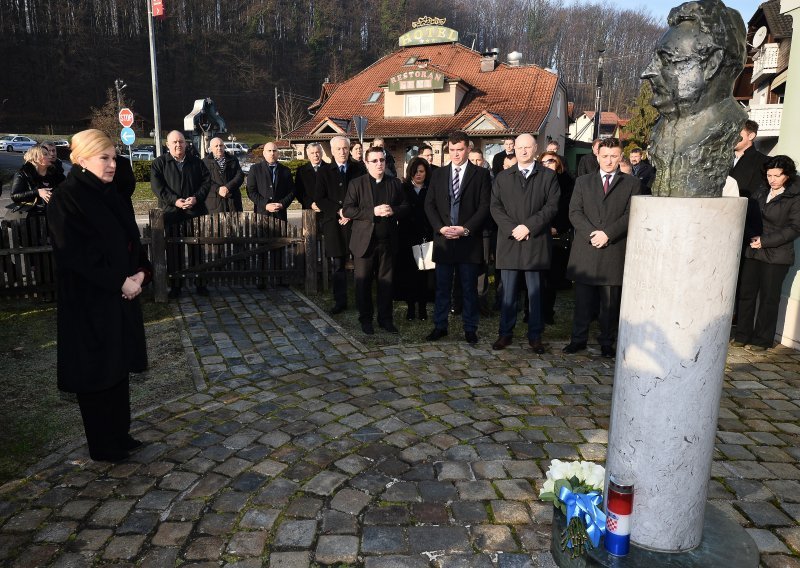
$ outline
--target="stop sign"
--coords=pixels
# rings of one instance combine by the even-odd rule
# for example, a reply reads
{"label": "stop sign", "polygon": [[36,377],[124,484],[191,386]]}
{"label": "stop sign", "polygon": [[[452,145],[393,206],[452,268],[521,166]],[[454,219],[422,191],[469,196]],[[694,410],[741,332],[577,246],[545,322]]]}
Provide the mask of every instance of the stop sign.
{"label": "stop sign", "polygon": [[131,127],[134,121],[134,116],[132,111],[128,108],[122,108],[119,112],[118,116],[120,124],[124,127]]}

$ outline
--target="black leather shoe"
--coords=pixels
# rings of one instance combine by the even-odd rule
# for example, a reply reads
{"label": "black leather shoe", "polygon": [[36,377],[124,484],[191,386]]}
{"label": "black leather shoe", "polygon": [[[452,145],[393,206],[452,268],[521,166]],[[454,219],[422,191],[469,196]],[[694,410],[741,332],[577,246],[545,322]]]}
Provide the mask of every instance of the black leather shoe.
{"label": "black leather shoe", "polygon": [[117,463],[124,461],[128,458],[128,451],[121,449],[116,449],[112,450],[106,450],[90,451],[90,456],[93,461]]}
{"label": "black leather shoe", "polygon": [[502,350],[512,344],[512,336],[507,335],[505,336],[499,336],[492,346],[492,350]]}
{"label": "black leather shoe", "polygon": [[586,349],[586,343],[581,343],[571,342],[562,349],[562,353],[573,354]]}
{"label": "black leather shoe", "polygon": [[345,311],[346,309],[346,305],[335,305],[330,311],[331,316],[332,315],[337,315]]}
{"label": "black leather shoe", "polygon": [[436,341],[443,337],[448,336],[448,329],[434,328],[432,332],[426,336],[426,340],[431,341]]}
{"label": "black leather shoe", "polygon": [[478,337],[476,332],[472,331],[466,331],[465,334],[465,338],[466,342],[473,345],[477,343],[478,341]]}
{"label": "black leather shoe", "polygon": [[168,299],[177,299],[181,294],[181,288],[179,287],[172,287],[169,292],[168,295]]}
{"label": "black leather shoe", "polygon": [[605,358],[614,358],[615,356],[615,351],[612,346],[607,346],[603,345],[605,346],[601,346],[601,356]]}
{"label": "black leather shoe", "polygon": [[140,447],[144,444],[142,441],[136,439],[129,435],[124,439],[121,445],[124,449],[130,451],[134,450]]}
{"label": "black leather shoe", "polygon": [[543,344],[540,339],[529,339],[529,345],[535,354],[545,354],[546,350]]}
{"label": "black leather shoe", "polygon": [[392,322],[390,322],[383,324],[379,324],[380,327],[384,330],[390,333],[398,333],[399,331],[396,327]]}
{"label": "black leather shoe", "polygon": [[368,335],[374,335],[375,332],[373,324],[370,322],[366,322],[361,324],[361,328],[363,332],[364,333]]}

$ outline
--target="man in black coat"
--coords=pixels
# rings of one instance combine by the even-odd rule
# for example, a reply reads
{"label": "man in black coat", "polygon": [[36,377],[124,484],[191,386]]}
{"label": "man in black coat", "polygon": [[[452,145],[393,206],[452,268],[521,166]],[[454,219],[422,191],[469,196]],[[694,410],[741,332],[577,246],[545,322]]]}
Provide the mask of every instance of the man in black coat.
{"label": "man in black coat", "polygon": [[493,175],[495,176],[504,170],[504,160],[508,157],[515,156],[515,139],[512,135],[503,139],[504,150],[495,154],[492,160],[492,166],[491,170]]}
{"label": "man in black coat", "polygon": [[426,144],[422,144],[419,148],[418,152],[418,156],[426,160],[430,166],[430,169],[433,170],[438,169],[436,168],[440,167],[434,164],[434,153],[433,149],[430,145]]}
{"label": "man in black coat", "polygon": [[631,197],[639,193],[640,183],[637,178],[620,172],[617,168],[622,156],[622,150],[619,140],[615,138],[607,138],[600,142],[598,152],[599,172],[581,176],[576,181],[569,211],[569,218],[575,230],[575,234],[566,275],[575,282],[575,309],[571,339],[562,351],[571,354],[586,348],[590,323],[593,317],[598,298],[600,303],[599,315],[600,333],[599,339],[602,357],[614,358],[613,344],[617,334],[629,212]]}
{"label": "man in black coat", "polygon": [[[151,189],[158,198],[160,207],[164,210],[164,225],[173,225],[208,213],[205,202],[211,186],[211,177],[207,168],[196,155],[187,153],[187,144],[184,136],[180,131],[174,130],[167,135],[168,152],[153,160],[151,167]],[[183,262],[182,245],[178,243],[167,249],[168,273],[182,269]],[[180,295],[182,283],[179,279],[172,279],[169,297],[176,298]],[[191,256],[191,264],[202,263],[202,248],[196,245]],[[199,278],[197,284],[197,292],[202,295],[208,295],[208,290]]]}
{"label": "man in black coat", "polygon": [[254,212],[262,214],[270,214],[284,221],[288,220],[286,210],[294,199],[294,183],[291,172],[287,167],[277,161],[278,154],[277,147],[272,141],[264,145],[263,154],[265,161],[253,165],[247,175],[247,190],[248,196],[254,204]]}
{"label": "man in black coat", "polygon": [[304,209],[312,209],[318,213],[320,210],[316,203],[315,196],[315,192],[317,176],[319,169],[323,166],[322,157],[322,147],[320,143],[316,142],[312,142],[306,146],[306,152],[309,162],[298,168],[295,178],[295,197]]}
{"label": "man in black coat", "polygon": [[334,303],[331,313],[335,315],[347,309],[346,263],[349,252],[348,248],[351,228],[350,218],[343,215],[342,209],[347,189],[352,180],[365,174],[362,166],[350,159],[350,140],[343,136],[337,136],[331,139],[330,145],[333,162],[322,166],[318,174],[315,192],[316,202],[322,213],[322,227],[327,255],[333,258],[333,274],[332,283]]}
{"label": "man in black coat", "polygon": [[592,144],[592,153],[584,155],[579,162],[576,171],[576,177],[597,172],[599,168],[597,155],[600,142],[600,139],[595,139]]}
{"label": "man in black coat", "polygon": [[734,148],[734,163],[729,175],[736,180],[739,188],[739,196],[751,198],[759,189],[766,187],[766,183],[762,168],[768,157],[755,148],[754,143],[759,126],[755,121],[747,120],[740,133],[741,138]]}
{"label": "man in black coat", "polygon": [[652,185],[655,179],[656,171],[654,167],[650,164],[649,160],[643,158],[643,153],[642,149],[637,147],[632,149],[629,154],[631,169],[631,173],[641,181],[641,194],[650,195]]}
{"label": "man in black coat", "polygon": [[410,211],[400,182],[396,177],[385,174],[386,159],[382,148],[370,147],[363,158],[369,173],[350,182],[343,205],[343,216],[352,219],[352,233],[349,246],[354,258],[355,286],[356,299],[362,331],[369,335],[374,333],[373,322],[372,285],[373,275],[377,270],[377,299],[378,323],[380,327],[392,333],[397,332],[392,315],[392,301],[393,259],[398,247],[398,219],[402,218]]}
{"label": "man in black coat", "polygon": [[484,261],[483,248],[483,229],[488,218],[491,187],[490,172],[469,162],[469,137],[465,132],[457,131],[451,134],[448,141],[448,151],[452,163],[433,172],[425,204],[425,211],[434,232],[434,246],[433,259],[436,264],[436,295],[434,317],[434,329],[426,338],[431,341],[435,341],[447,335],[451,296],[454,273],[458,271],[463,297],[462,318],[466,341],[471,344],[477,343],[477,329],[480,317],[477,290],[477,279],[479,268]]}
{"label": "man in black coat", "polygon": [[243,211],[241,192],[241,186],[244,180],[244,176],[238,159],[232,154],[225,151],[224,141],[220,137],[215,137],[210,142],[210,152],[203,160],[211,176],[211,188],[206,199],[206,206],[210,214],[229,212],[239,212]]}
{"label": "man in black coat", "polygon": [[550,228],[558,210],[560,188],[555,173],[535,162],[537,146],[534,137],[524,133],[515,139],[515,150],[518,160],[517,166],[504,170],[495,178],[490,207],[492,217],[497,224],[496,268],[500,271],[503,291],[498,339],[493,343],[493,349],[500,351],[512,343],[513,333],[517,318],[517,285],[520,272],[525,277],[529,302],[528,337],[529,344],[535,353],[541,354],[545,352],[541,339],[543,328],[540,289],[540,272],[550,267],[551,258],[549,238]]}

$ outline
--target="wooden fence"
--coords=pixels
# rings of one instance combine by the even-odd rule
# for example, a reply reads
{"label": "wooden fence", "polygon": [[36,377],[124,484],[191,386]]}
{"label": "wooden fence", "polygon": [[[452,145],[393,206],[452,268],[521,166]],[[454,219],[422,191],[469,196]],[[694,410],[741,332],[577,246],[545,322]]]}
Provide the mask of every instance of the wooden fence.
{"label": "wooden fence", "polygon": [[[163,212],[159,209],[150,210],[150,223],[142,230],[142,242],[147,247],[154,271],[154,292],[156,301],[166,302],[170,282],[213,284],[243,286],[302,285],[307,293],[317,293],[321,281],[323,289],[328,289],[328,263],[324,261],[324,243],[320,240],[314,211],[303,210],[302,227],[297,227],[273,217],[250,212],[209,215],[165,227]],[[53,299],[56,290],[54,264],[45,217],[0,221],[0,297],[39,297]]]}

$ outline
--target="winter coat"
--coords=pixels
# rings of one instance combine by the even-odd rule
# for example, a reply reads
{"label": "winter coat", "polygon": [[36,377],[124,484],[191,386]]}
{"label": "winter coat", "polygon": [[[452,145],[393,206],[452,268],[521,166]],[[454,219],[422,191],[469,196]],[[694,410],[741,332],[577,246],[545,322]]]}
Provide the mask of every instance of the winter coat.
{"label": "winter coat", "polygon": [[[211,187],[206,199],[206,206],[210,214],[228,212],[239,212],[243,211],[241,191],[241,186],[244,180],[244,176],[239,161],[233,154],[225,152],[225,166],[222,172],[215,158],[210,153],[202,160],[211,175]],[[223,186],[227,187],[228,193],[226,197],[219,195],[219,189]]]}
{"label": "winter coat", "polygon": [[762,249],[753,249],[747,246],[745,250],[745,257],[754,259],[770,264],[793,265],[795,257],[794,252],[794,241],[800,234],[800,189],[797,182],[787,184],[783,193],[777,196],[767,203],[768,189],[761,189],[753,197],[760,209],[763,229],[760,235]]}
{"label": "winter coat", "polygon": [[47,205],[39,195],[38,190],[45,187],[53,189],[65,180],[63,172],[52,166],[43,177],[39,174],[34,164],[27,161],[15,174],[12,182],[11,197],[13,202],[18,206],[15,210],[30,215],[44,215]]}

